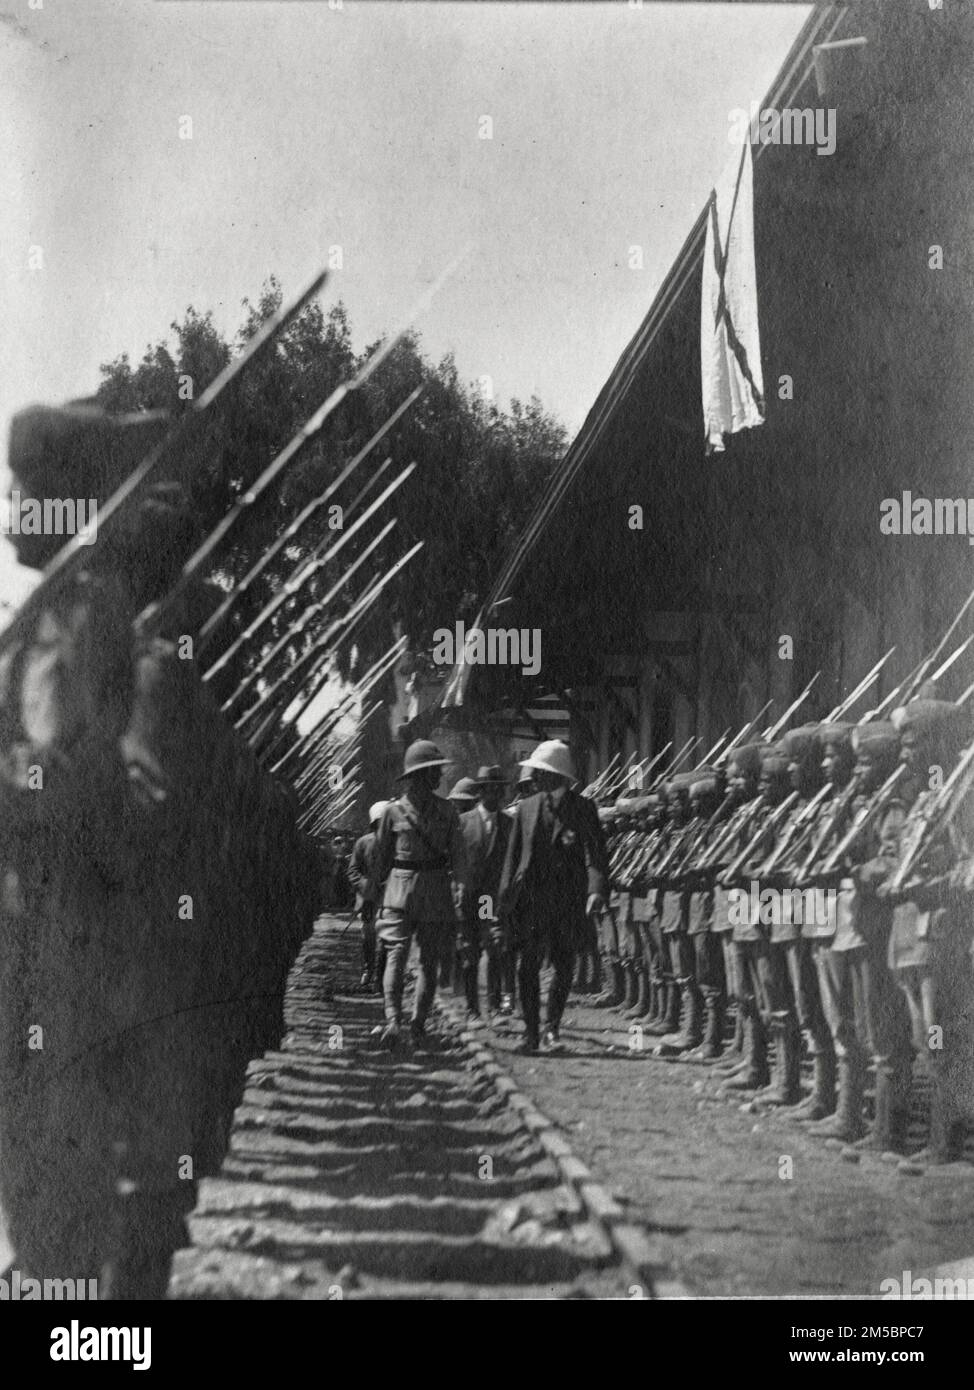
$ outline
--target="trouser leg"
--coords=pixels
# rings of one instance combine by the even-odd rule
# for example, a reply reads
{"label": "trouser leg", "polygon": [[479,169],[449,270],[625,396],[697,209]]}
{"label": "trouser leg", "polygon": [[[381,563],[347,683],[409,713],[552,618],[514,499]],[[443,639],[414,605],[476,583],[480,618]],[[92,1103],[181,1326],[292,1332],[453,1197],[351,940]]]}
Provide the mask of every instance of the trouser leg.
{"label": "trouser leg", "polygon": [[461,958],[465,999],[468,1010],[475,1014],[479,1012],[479,988],[480,942],[480,923],[475,919],[469,919],[463,922],[457,936]]}
{"label": "trouser leg", "polygon": [[550,954],[553,971],[546,1003],[546,1027],[556,1030],[559,1028],[564,1010],[571,988],[574,971],[575,954],[573,943],[559,941],[551,943]]}
{"label": "trouser leg", "polygon": [[899,988],[887,963],[887,942],[884,934],[873,933],[862,950],[860,973],[862,1009],[865,1017],[874,1065],[883,1067],[888,1073],[889,1101],[894,1142],[905,1129],[912,1076],[913,1052],[911,1020],[906,998]]}
{"label": "trouser leg", "polygon": [[517,955],[517,977],[521,1000],[522,1014],[528,1039],[536,1043],[540,1035],[540,954],[536,942],[526,942],[521,945]]}
{"label": "trouser leg", "polygon": [[785,960],[798,1023],[809,1053],[812,1057],[825,1053],[832,1054],[831,1037],[825,1020],[815,967],[811,958],[810,941],[805,938],[797,938],[784,946]]}
{"label": "trouser leg", "polygon": [[374,920],[363,917],[362,924],[362,955],[363,975],[369,979],[373,978],[376,964],[376,947],[377,941],[376,928]]}
{"label": "trouser leg", "polygon": [[451,950],[455,951],[455,931],[452,923],[436,922],[425,922],[420,924],[417,935],[419,950],[419,957],[412,1020],[419,1027],[424,1026],[434,1001],[439,970],[443,959]]}
{"label": "trouser leg", "polygon": [[406,965],[410,943],[410,938],[393,942],[385,941],[385,967],[383,977],[384,1011],[386,1020],[391,1023],[400,1024],[402,1020],[402,1007]]}
{"label": "trouser leg", "polygon": [[486,984],[488,1007],[495,1011],[500,1007],[502,994],[506,992],[503,977],[503,965],[504,943],[503,934],[499,922],[492,921],[487,925],[486,938]]}
{"label": "trouser leg", "polygon": [[743,1023],[743,1061],[728,1074],[723,1086],[730,1092],[754,1090],[768,1081],[766,1020],[768,1012],[760,962],[762,956],[767,953],[767,944],[762,941],[734,941],[735,969],[738,991],[738,1004]]}

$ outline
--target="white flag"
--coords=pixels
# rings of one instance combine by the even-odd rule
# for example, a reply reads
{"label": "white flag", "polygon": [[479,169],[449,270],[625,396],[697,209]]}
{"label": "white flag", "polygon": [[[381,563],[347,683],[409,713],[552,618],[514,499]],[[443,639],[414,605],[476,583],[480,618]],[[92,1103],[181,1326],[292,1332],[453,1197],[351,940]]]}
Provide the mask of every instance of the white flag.
{"label": "white flag", "polygon": [[708,450],[724,450],[723,435],[761,424],[766,416],[761,365],[754,249],[753,198],[753,168],[750,142],[745,138],[741,154],[730,160],[709,201],[702,284],[701,357],[703,409]]}

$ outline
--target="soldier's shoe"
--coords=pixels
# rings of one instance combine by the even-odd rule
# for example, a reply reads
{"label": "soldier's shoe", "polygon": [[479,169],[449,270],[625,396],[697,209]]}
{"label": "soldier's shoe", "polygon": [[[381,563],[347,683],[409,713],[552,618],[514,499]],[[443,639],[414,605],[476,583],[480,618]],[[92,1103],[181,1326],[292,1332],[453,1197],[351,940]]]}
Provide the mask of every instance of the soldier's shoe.
{"label": "soldier's shoe", "polygon": [[646,1028],[645,1031],[652,1036],[664,1037],[677,1031],[679,1024],[680,994],[676,981],[671,979],[664,982],[664,1003],[660,1018],[658,1022]]}
{"label": "soldier's shoe", "polygon": [[774,1052],[773,1076],[772,1084],[753,1097],[752,1104],[759,1107],[777,1108],[794,1105],[799,1098],[799,1035],[794,1019],[790,1014],[781,1011],[771,1014],[770,1027]]}
{"label": "soldier's shoe", "polygon": [[832,1114],[836,1107],[835,1060],[831,1050],[813,1055],[813,1087],[807,1097],[786,1111],[786,1117],[800,1123],[810,1123],[824,1118]]}
{"label": "soldier's shoe", "polygon": [[602,993],[593,1001],[594,1007],[601,1008],[615,1007],[622,1002],[624,995],[624,976],[621,963],[610,959],[606,964],[606,986]]}
{"label": "soldier's shoe", "polygon": [[635,1005],[638,991],[634,962],[630,960],[622,961],[623,980],[624,986],[623,997],[618,1007],[624,1014]]}
{"label": "soldier's shoe", "polygon": [[414,1019],[410,1022],[409,1031],[410,1040],[414,1050],[421,1051],[427,1047],[428,1043],[426,1034],[425,1021]]}
{"label": "soldier's shoe", "polygon": [[563,1053],[566,1049],[565,1045],[561,1040],[558,1029],[550,1027],[544,1030],[542,1041],[542,1048],[547,1053],[556,1054]]}
{"label": "soldier's shoe", "polygon": [[714,1063],[712,1068],[714,1075],[718,1078],[737,1074],[749,1066],[749,1059],[746,1051],[740,1051],[736,1053],[726,1052]]}
{"label": "soldier's shoe", "polygon": [[359,983],[359,989],[364,992],[371,993],[374,989],[374,980],[371,972],[365,969],[361,975]]}
{"label": "soldier's shoe", "polygon": [[938,1132],[932,1127],[930,1143],[916,1153],[905,1158],[900,1157],[897,1163],[898,1171],[916,1174],[930,1167],[941,1167],[961,1161],[963,1157],[963,1144],[966,1127],[962,1122],[946,1125],[944,1132]]}
{"label": "soldier's shoe", "polygon": [[533,1033],[526,1033],[523,1039],[516,1050],[519,1054],[526,1055],[537,1055],[540,1050],[540,1041],[538,1035]]}
{"label": "soldier's shoe", "polygon": [[732,1095],[748,1091],[757,1091],[768,1086],[769,1080],[769,1072],[766,1061],[757,1065],[749,1061],[744,1067],[735,1074],[722,1081],[718,1090],[718,1097],[727,1094]]}
{"label": "soldier's shoe", "polygon": [[902,1111],[894,1111],[892,1104],[893,1090],[893,1069],[881,1060],[875,1066],[875,1086],[873,1119],[868,1133],[855,1141],[853,1147],[858,1151],[870,1151],[883,1154],[903,1149],[909,1115]]}
{"label": "soldier's shoe", "polygon": [[497,1013],[506,1018],[512,1017],[514,1010],[513,1001],[510,994],[502,994],[498,1008]]}
{"label": "soldier's shoe", "polygon": [[402,1034],[400,1024],[394,1021],[389,1021],[382,1030],[379,1040],[380,1045],[390,1051],[396,1051],[402,1044]]}
{"label": "soldier's shoe", "polygon": [[646,1014],[650,1001],[650,993],[647,972],[643,966],[636,964],[635,969],[637,988],[637,996],[635,1002],[624,1014],[627,1019],[638,1020]]}
{"label": "soldier's shoe", "polygon": [[654,1051],[656,1057],[675,1057],[690,1051],[699,1045],[702,1039],[701,1012],[700,1008],[701,996],[694,980],[689,977],[683,977],[677,981],[680,1000],[680,1013],[678,1030],[671,1034],[664,1035]]}
{"label": "soldier's shoe", "polygon": [[837,1107],[833,1115],[819,1121],[809,1123],[806,1132],[826,1141],[828,1147],[840,1148],[861,1138],[865,1131],[862,1109],[865,1075],[865,1070],[860,1061],[841,1057],[838,1064],[839,1080],[839,1098]]}
{"label": "soldier's shoe", "polygon": [[704,1011],[703,1034],[701,1042],[684,1056],[683,1060],[697,1064],[710,1063],[720,1057],[722,1050],[723,1016],[720,992],[710,987],[703,989]]}
{"label": "soldier's shoe", "polygon": [[637,1020],[645,1030],[654,1025],[659,1021],[662,1009],[662,990],[660,981],[648,976],[647,981],[647,1007],[643,1015]]}
{"label": "soldier's shoe", "polygon": [[732,1097],[741,1092],[758,1090],[768,1084],[769,1078],[765,1032],[756,1010],[752,1008],[748,1013],[745,1025],[745,1059],[723,1081],[718,1090],[718,1096]]}

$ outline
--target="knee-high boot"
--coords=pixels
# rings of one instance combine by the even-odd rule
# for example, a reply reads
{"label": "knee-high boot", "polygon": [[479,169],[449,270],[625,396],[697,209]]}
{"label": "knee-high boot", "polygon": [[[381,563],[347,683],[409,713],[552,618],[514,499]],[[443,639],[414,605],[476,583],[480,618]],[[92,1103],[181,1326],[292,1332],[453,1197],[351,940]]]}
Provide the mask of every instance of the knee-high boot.
{"label": "knee-high boot", "polygon": [[908,1119],[908,1113],[903,1109],[895,1106],[894,1070],[887,1059],[877,1059],[875,1066],[875,1087],[873,1120],[869,1132],[863,1137],[856,1141],[854,1147],[859,1150],[881,1152],[900,1152],[905,1144]]}
{"label": "knee-high boot", "polygon": [[745,1051],[744,1061],[736,1072],[725,1079],[720,1088],[722,1092],[733,1093],[739,1091],[755,1090],[766,1085],[769,1078],[767,1055],[767,1035],[755,1001],[750,999],[741,1002],[744,1019]]}
{"label": "knee-high boot", "polygon": [[712,986],[707,986],[702,989],[704,1013],[703,1034],[700,1044],[686,1054],[684,1060],[696,1062],[708,1062],[720,1056],[722,1051],[723,1019],[723,998],[721,990]]}
{"label": "knee-high boot", "polygon": [[649,1035],[661,1037],[676,1030],[679,1020],[680,993],[676,982],[672,976],[664,975],[661,984],[663,995],[662,1007],[658,1021],[644,1029]]}
{"label": "knee-high boot", "polygon": [[773,1074],[771,1084],[755,1097],[755,1102],[772,1107],[793,1105],[799,1097],[800,1045],[800,1036],[794,1016],[784,1011],[771,1013],[770,1028],[774,1049]]}
{"label": "knee-high boot", "polygon": [[631,958],[627,958],[622,963],[624,975],[624,996],[620,1006],[623,1011],[628,1011],[633,1007],[636,1001],[638,988],[634,962]]}
{"label": "knee-high boot", "polygon": [[636,980],[636,998],[633,1004],[625,1013],[625,1017],[631,1019],[640,1019],[646,1012],[649,1005],[649,993],[647,973],[644,964],[640,961],[636,961],[633,968]]}
{"label": "knee-high boot", "polygon": [[597,999],[593,1001],[595,1007],[602,1008],[615,1007],[622,1002],[624,995],[624,978],[621,964],[618,959],[606,954],[604,958],[604,971],[605,987]]}
{"label": "knee-high boot", "polygon": [[653,1054],[660,1057],[677,1056],[688,1052],[698,1045],[701,1039],[701,996],[695,980],[691,977],[682,977],[676,983],[679,991],[680,1009],[678,1030],[662,1037]]}
{"label": "knee-high boot", "polygon": [[954,1162],[961,1156],[965,1124],[956,1119],[949,1106],[937,1069],[939,1064],[935,1062],[933,1087],[931,1092],[930,1125],[928,1143],[907,1161],[925,1166],[937,1166]]}
{"label": "knee-high boot", "polygon": [[652,964],[646,968],[647,990],[647,1006],[643,1015],[639,1020],[645,1030],[658,1022],[662,1011],[662,994],[661,981],[658,970]]}
{"label": "knee-high boot", "polygon": [[808,1133],[829,1140],[848,1143],[862,1137],[865,1128],[862,1115],[862,1107],[865,1077],[865,1067],[861,1057],[847,1056],[838,1059],[839,1090],[838,1103],[834,1114],[822,1120],[808,1124]]}
{"label": "knee-high boot", "polygon": [[813,1085],[810,1094],[795,1106],[789,1108],[788,1116],[801,1123],[817,1121],[831,1115],[836,1107],[836,1072],[834,1055],[830,1047],[813,1054]]}

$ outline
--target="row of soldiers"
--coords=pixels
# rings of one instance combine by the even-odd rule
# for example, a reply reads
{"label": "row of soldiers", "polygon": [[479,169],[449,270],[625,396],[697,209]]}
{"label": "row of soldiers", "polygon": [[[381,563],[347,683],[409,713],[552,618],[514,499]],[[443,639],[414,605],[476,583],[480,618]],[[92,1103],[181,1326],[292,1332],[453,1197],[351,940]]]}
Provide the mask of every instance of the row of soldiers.
{"label": "row of soldiers", "polygon": [[[914,1066],[933,1079],[929,1145],[916,1159],[943,1162],[959,1156],[966,1122],[974,1115],[974,911],[968,789],[973,746],[964,708],[923,688],[887,718],[806,723],[772,742],[754,741],[735,747],[719,764],[672,776],[648,794],[629,795],[599,808],[610,850],[611,910],[602,920],[602,945],[608,985],[599,1003],[624,1008],[627,1017],[657,1041],[652,1055],[710,1065],[721,1077],[721,1092],[781,1110],[833,1144],[902,1154],[906,1140]],[[812,1086],[802,1094],[802,1049],[812,1061]],[[868,1071],[874,1076],[871,1113],[864,1106]]]}
{"label": "row of soldiers", "polygon": [[[97,1280],[100,1298],[164,1298],[172,1253],[183,1243],[199,1179],[219,1169],[249,1060],[281,1040],[286,974],[314,916],[319,873],[312,846],[297,830],[294,794],[268,777],[202,683],[187,640],[221,596],[210,584],[194,585],[153,621],[151,604],[168,591],[199,535],[182,486],[171,478],[152,485],[111,534],[100,536],[69,581],[49,589],[0,659],[0,1208],[15,1267],[29,1278]],[[89,406],[25,410],[12,421],[9,460],[14,486],[32,498],[109,497],[169,426],[157,416],[110,417]],[[20,563],[40,570],[61,546],[60,535],[15,536]]]}

